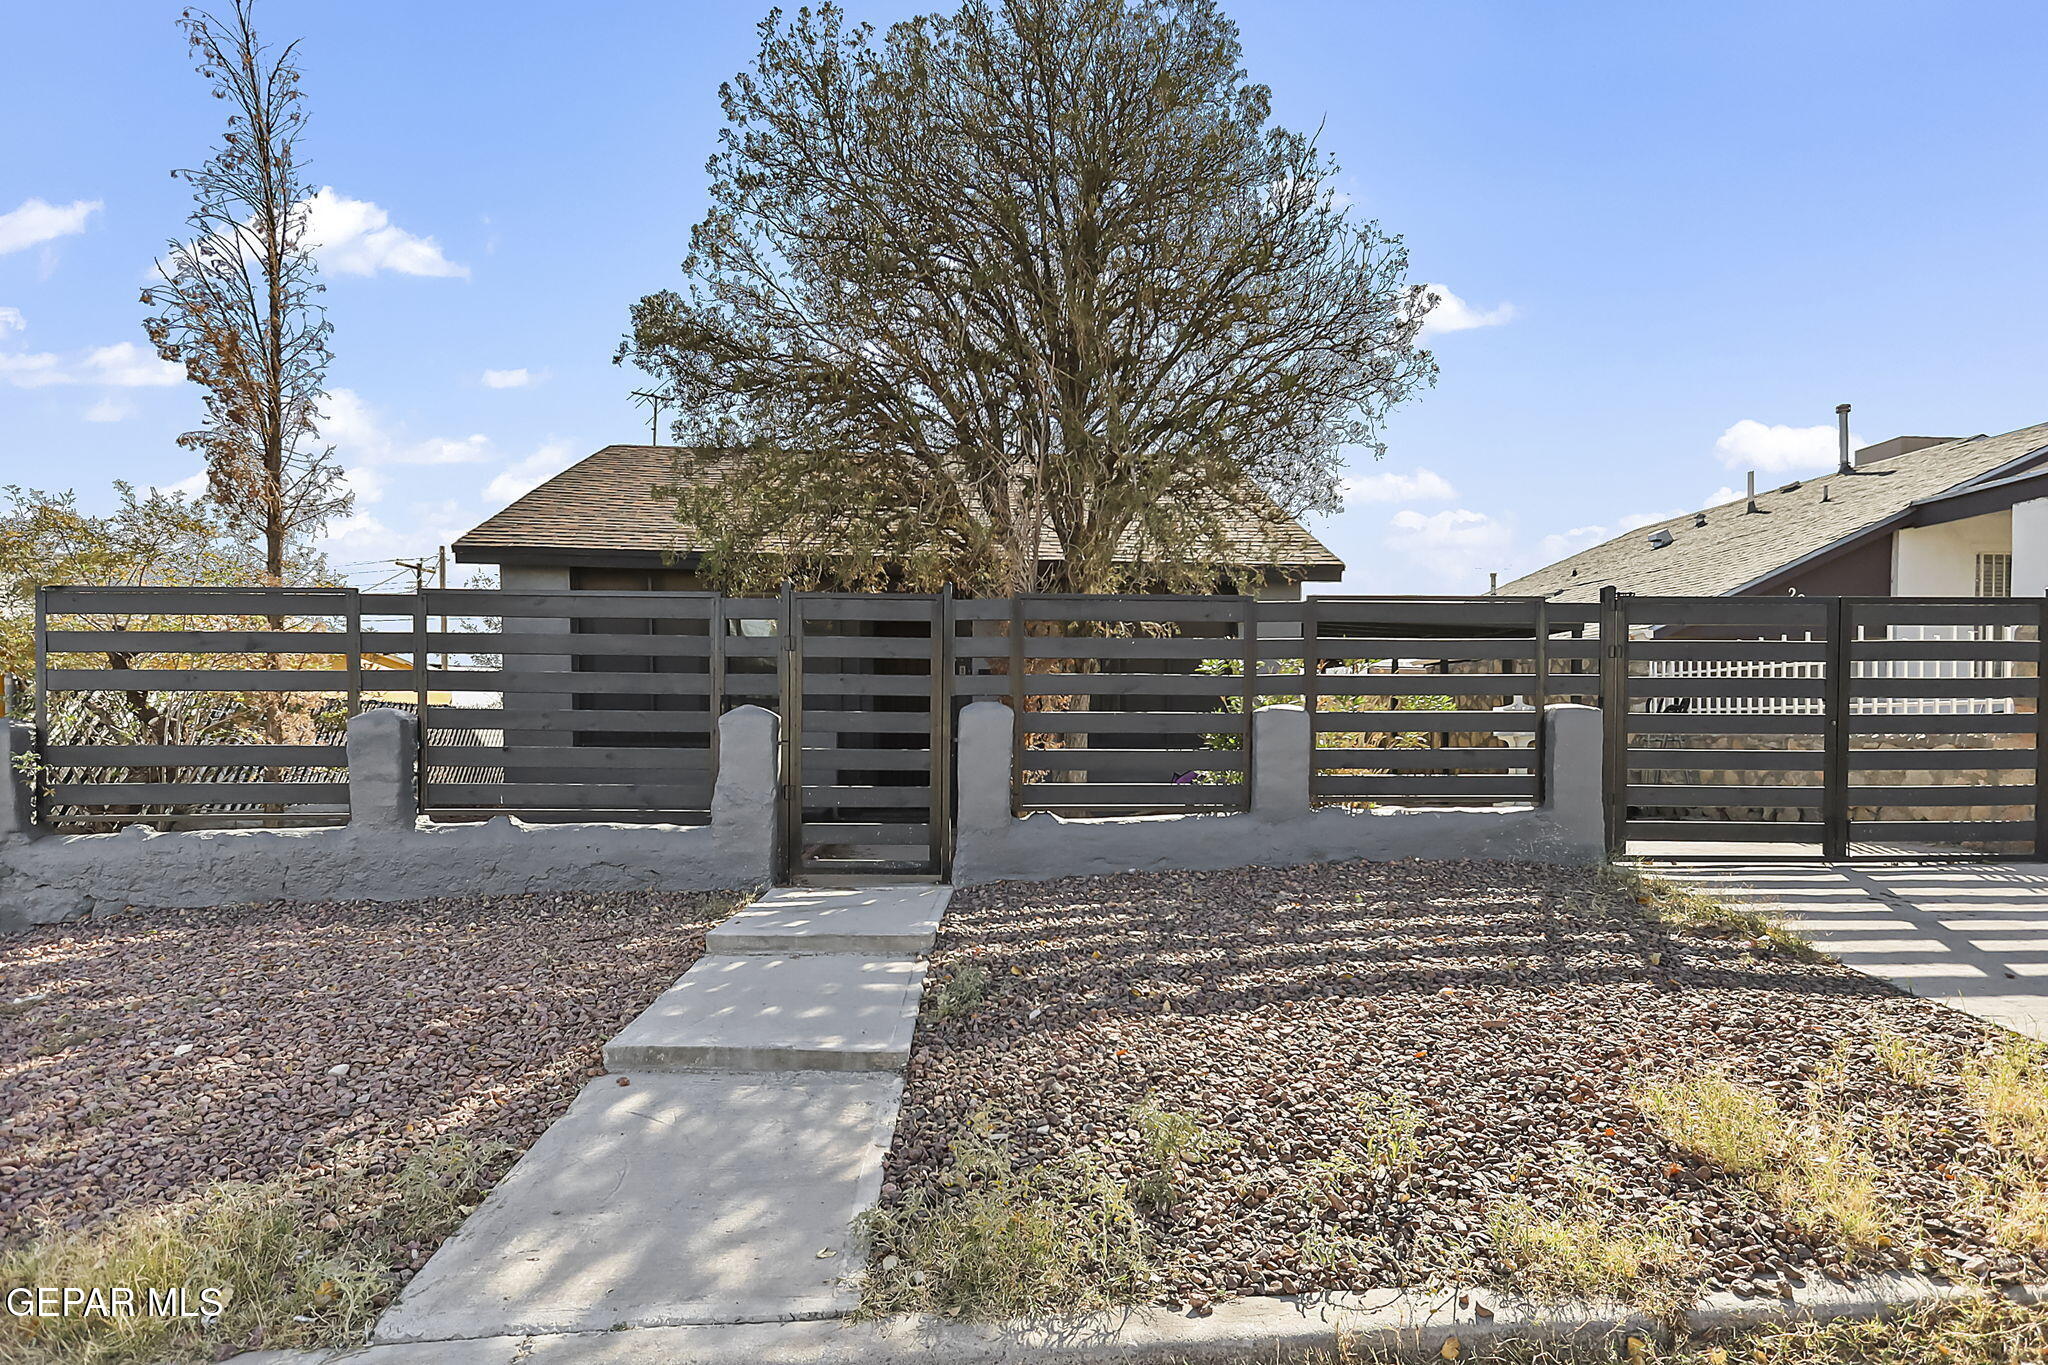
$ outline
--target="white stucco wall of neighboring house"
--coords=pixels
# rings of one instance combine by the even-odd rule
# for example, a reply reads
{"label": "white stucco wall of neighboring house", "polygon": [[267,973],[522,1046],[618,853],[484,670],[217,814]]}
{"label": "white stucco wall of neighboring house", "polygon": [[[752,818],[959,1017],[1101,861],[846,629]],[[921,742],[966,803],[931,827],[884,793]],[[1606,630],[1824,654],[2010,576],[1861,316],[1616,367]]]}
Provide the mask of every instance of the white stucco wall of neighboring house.
{"label": "white stucco wall of neighboring house", "polygon": [[2017,503],[2011,509],[2011,539],[2013,559],[2012,590],[2014,596],[2040,596],[2048,592],[2048,497]]}
{"label": "white stucco wall of neighboring house", "polygon": [[2012,515],[2002,511],[1933,526],[1901,528],[1892,537],[1892,594],[1896,596],[1967,596],[1976,595],[1976,556],[1981,553],[2008,553],[2012,548]]}

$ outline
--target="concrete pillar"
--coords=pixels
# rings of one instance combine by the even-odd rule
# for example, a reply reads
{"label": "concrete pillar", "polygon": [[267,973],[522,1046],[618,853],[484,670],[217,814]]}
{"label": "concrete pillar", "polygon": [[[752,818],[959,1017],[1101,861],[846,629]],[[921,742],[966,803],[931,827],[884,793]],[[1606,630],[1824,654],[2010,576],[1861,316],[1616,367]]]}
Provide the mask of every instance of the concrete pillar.
{"label": "concrete pillar", "polygon": [[354,828],[415,829],[420,811],[417,787],[417,720],[412,715],[385,707],[372,707],[349,719],[347,730],[347,748],[350,825]]}
{"label": "concrete pillar", "polygon": [[2015,503],[2011,510],[2010,544],[2012,557],[2011,592],[2014,597],[2039,597],[2048,592],[2048,498]]}
{"label": "concrete pillar", "polygon": [[0,719],[0,801],[0,839],[34,837],[42,832],[35,818],[33,781],[20,767],[21,760],[33,753],[34,728],[25,722]]}
{"label": "concrete pillar", "polygon": [[1546,754],[1546,808],[1557,835],[1575,852],[1592,862],[1605,857],[1603,773],[1604,726],[1600,708],[1578,704],[1560,704],[1547,707],[1544,715]]}
{"label": "concrete pillar", "polygon": [[1311,778],[1313,762],[1313,739],[1310,718],[1301,705],[1273,705],[1257,707],[1251,718],[1250,809],[1261,820],[1281,821],[1305,818],[1311,811]]}
{"label": "concrete pillar", "polygon": [[961,713],[957,733],[957,834],[962,843],[975,834],[1000,834],[1013,818],[1011,781],[1014,758],[1014,720],[1007,703],[986,700],[968,704]]}
{"label": "concrete pillar", "polygon": [[763,882],[772,878],[777,861],[780,777],[779,751],[780,719],[776,713],[759,706],[743,704],[720,716],[718,763],[711,803],[713,841],[720,852],[741,856],[757,867]]}

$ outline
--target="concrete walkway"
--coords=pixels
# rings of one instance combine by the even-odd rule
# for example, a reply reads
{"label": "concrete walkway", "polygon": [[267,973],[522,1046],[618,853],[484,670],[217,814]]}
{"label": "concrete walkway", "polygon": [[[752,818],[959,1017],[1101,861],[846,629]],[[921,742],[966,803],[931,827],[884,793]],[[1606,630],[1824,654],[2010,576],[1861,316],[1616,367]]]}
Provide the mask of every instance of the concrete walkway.
{"label": "concrete walkway", "polygon": [[532,1334],[599,1333],[618,1328],[776,1323],[839,1317],[856,1306],[859,1257],[850,1222],[878,1198],[882,1159],[892,1138],[928,952],[951,892],[944,887],[773,890],[707,937],[708,954],[606,1046],[610,1075],[592,1081],[418,1275],[374,1329],[373,1343],[439,1343]]}
{"label": "concrete walkway", "polygon": [[1770,914],[1844,963],[1915,994],[1938,1000],[2034,1038],[2048,1040],[2048,863],[1928,863],[1893,865],[1808,862],[1774,863],[1646,862],[1645,870],[1737,906]]}

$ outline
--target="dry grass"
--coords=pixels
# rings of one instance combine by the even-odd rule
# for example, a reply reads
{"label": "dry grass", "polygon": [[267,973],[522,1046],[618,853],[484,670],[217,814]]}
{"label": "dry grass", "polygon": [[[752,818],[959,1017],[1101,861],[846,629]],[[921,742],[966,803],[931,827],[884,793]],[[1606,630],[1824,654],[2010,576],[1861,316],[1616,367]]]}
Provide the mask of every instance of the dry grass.
{"label": "dry grass", "polygon": [[1881,1245],[1888,1227],[1877,1189],[1875,1161],[1842,1119],[1820,1111],[1796,1118],[1764,1092],[1720,1075],[1709,1074],[1643,1087],[1635,1099],[1668,1140],[1703,1156],[1728,1172],[1748,1177],[1800,1228],[1833,1234],[1852,1250]]}
{"label": "dry grass", "polygon": [[1542,1209],[1528,1199],[1513,1197],[1496,1202],[1487,1212],[1488,1231],[1497,1249],[1511,1266],[1516,1290],[1539,1300],[1591,1299],[1632,1304],[1667,1315],[1679,1311],[1690,1299],[1689,1278],[1697,1268],[1684,1216],[1675,1210],[1649,1220],[1609,1208],[1597,1179],[1577,1173],[1570,1182],[1572,1193],[1563,1209]]}
{"label": "dry grass", "polygon": [[1964,1088],[1984,1115],[1987,1132],[1994,1143],[2013,1149],[2031,1162],[2048,1166],[2048,1045],[2012,1036],[1988,1056],[1974,1060],[1964,1071]]}
{"label": "dry grass", "polygon": [[952,1144],[953,1162],[936,1187],[914,1188],[897,1206],[871,1209],[858,1222],[871,1259],[863,1284],[863,1314],[927,1311],[994,1319],[1082,1312],[1138,1301],[1154,1288],[1149,1236],[1130,1193],[1089,1154],[1078,1154],[1019,1171],[1006,1147],[986,1134],[979,1131]]}
{"label": "dry grass", "polygon": [[940,1019],[953,1019],[969,1013],[985,996],[989,980],[989,973],[981,967],[970,963],[956,968],[939,983],[935,995],[934,1011]]}
{"label": "dry grass", "polygon": [[1764,914],[1742,910],[1624,865],[1610,864],[1601,872],[1603,890],[1629,898],[1659,921],[1682,932],[1743,941],[1756,951],[1773,953],[1802,962],[1827,960],[1811,943]]}
{"label": "dry grass", "polygon": [[1933,1087],[1954,1076],[1955,1069],[1937,1050],[1923,1043],[1892,1031],[1878,1033],[1872,1040],[1872,1050],[1879,1064],[1888,1075],[1905,1084],[1922,1087]]}
{"label": "dry grass", "polygon": [[141,1303],[147,1290],[185,1289],[190,1307],[202,1308],[201,1290],[220,1290],[221,1310],[215,1319],[103,1314],[0,1320],[0,1362],[117,1365],[173,1359],[216,1359],[223,1351],[258,1345],[275,1348],[346,1344],[361,1337],[394,1287],[385,1270],[409,1244],[434,1244],[451,1232],[487,1189],[508,1148],[448,1138],[415,1154],[393,1179],[352,1176],[314,1194],[284,1176],[261,1182],[227,1182],[204,1188],[176,1203],[132,1209],[79,1229],[49,1231],[0,1256],[0,1291],[22,1286],[68,1286],[86,1290],[128,1288]]}

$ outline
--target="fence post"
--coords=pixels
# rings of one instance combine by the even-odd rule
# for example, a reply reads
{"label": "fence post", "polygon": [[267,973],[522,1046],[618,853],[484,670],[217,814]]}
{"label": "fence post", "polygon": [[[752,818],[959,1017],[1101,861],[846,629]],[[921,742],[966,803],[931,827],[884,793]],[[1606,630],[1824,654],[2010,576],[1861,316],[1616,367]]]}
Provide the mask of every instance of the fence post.
{"label": "fence post", "polygon": [[1822,857],[1828,861],[1846,858],[1849,839],[1848,744],[1848,723],[1850,708],[1850,637],[1854,628],[1852,613],[1840,595],[1829,598],[1826,606],[1827,656],[1824,690],[1824,755],[1822,816],[1823,822]]}
{"label": "fence post", "polygon": [[415,725],[412,735],[414,746],[414,775],[413,794],[416,802],[415,811],[425,810],[428,784],[427,744],[428,740],[428,713],[430,702],[428,636],[428,611],[427,588],[421,586],[416,589],[414,597],[414,629]]}
{"label": "fence post", "polygon": [[[1307,718],[1309,751],[1307,776],[1309,804],[1312,810],[1316,796],[1319,738],[1318,718],[1319,648],[1319,598],[1307,597],[1302,602],[1302,684],[1303,710]],[[1249,744],[1251,718],[1247,714],[1244,744]],[[1350,743],[1359,743],[1354,735]]]}
{"label": "fence post", "polygon": [[2048,791],[2048,593],[2038,601],[2036,652],[2036,678],[2035,699],[2036,713],[2035,744],[2036,756],[2032,810],[2035,827],[2034,858],[2048,860],[2048,813],[2043,810],[2043,794]]}
{"label": "fence post", "polygon": [[360,589],[352,587],[347,590],[347,608],[345,620],[345,666],[348,675],[346,715],[352,717],[361,711],[362,672],[362,659]]}
{"label": "fence post", "polygon": [[0,841],[12,836],[33,836],[40,832],[36,815],[36,795],[32,770],[24,771],[17,762],[37,754],[33,726],[12,715],[11,710],[8,716],[0,719]]}
{"label": "fence post", "polygon": [[781,592],[780,649],[777,655],[780,666],[780,697],[782,709],[779,754],[779,838],[777,842],[778,877],[785,880],[793,878],[802,860],[802,795],[803,697],[802,608],[791,581],[785,579]]}
{"label": "fence post", "polygon": [[[34,702],[31,737],[34,751],[40,757],[49,747],[47,632],[47,586],[38,586],[35,593],[33,631],[34,659]],[[47,781],[46,771],[38,761],[29,793],[32,819],[49,812],[42,799]]]}
{"label": "fence post", "polygon": [[953,586],[948,582],[934,601],[931,671],[930,790],[929,796],[930,830],[933,860],[941,882],[949,877],[953,845],[951,799],[953,659]]}
{"label": "fence post", "polygon": [[1539,598],[1534,605],[1534,643],[1532,653],[1532,670],[1534,679],[1530,698],[1536,727],[1532,751],[1537,805],[1542,805],[1549,797],[1549,762],[1552,745],[1551,728],[1545,722],[1549,685],[1549,637],[1548,600]]}
{"label": "fence post", "polygon": [[347,760],[349,825],[359,828],[412,829],[416,825],[421,799],[417,788],[418,719],[389,708],[367,709],[349,720],[347,728]]}
{"label": "fence post", "polygon": [[1601,590],[1599,634],[1601,645],[1601,692],[1604,727],[1603,760],[1603,797],[1607,857],[1616,859],[1625,853],[1628,763],[1628,674],[1626,609],[1619,591],[1610,585]]}
{"label": "fence post", "polygon": [[1025,698],[1026,644],[1025,596],[1020,590],[1012,593],[1009,628],[1010,672],[1009,683],[1012,735],[1011,747],[1010,808],[1012,817],[1022,814],[1021,784],[1025,745],[1024,718]]}
{"label": "fence post", "polygon": [[1246,718],[1245,733],[1242,741],[1243,771],[1241,782],[1245,795],[1245,811],[1253,810],[1252,780],[1256,762],[1256,728],[1250,720],[1258,708],[1259,686],[1258,677],[1259,647],[1257,601],[1252,594],[1243,594],[1242,661],[1243,674],[1242,707]]}

